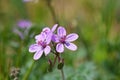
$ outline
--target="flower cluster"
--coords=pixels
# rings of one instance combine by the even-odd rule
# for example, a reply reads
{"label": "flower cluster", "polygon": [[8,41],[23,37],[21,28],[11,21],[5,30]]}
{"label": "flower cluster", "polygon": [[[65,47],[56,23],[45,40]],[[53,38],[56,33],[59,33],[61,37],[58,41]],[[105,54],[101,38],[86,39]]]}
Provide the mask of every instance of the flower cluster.
{"label": "flower cluster", "polygon": [[[78,35],[76,33],[72,33],[67,35],[66,32],[65,28],[61,26],[58,26],[58,24],[55,24],[52,28],[51,30],[49,27],[45,27],[40,34],[36,35],[35,38],[36,41],[34,45],[33,43],[29,48],[29,52],[35,52],[33,59],[36,60],[38,60],[43,54],[44,53],[46,57],[52,50],[51,51],[51,47],[55,47],[53,48],[57,50],[54,50],[58,53],[63,53],[64,51],[64,46],[68,49],[73,51],[77,50],[77,46],[74,44],[70,42],[72,42],[76,40],[77,38],[78,40]],[[55,46],[50,46],[51,44],[55,44]],[[56,34],[55,31],[55,30],[57,30]]]}

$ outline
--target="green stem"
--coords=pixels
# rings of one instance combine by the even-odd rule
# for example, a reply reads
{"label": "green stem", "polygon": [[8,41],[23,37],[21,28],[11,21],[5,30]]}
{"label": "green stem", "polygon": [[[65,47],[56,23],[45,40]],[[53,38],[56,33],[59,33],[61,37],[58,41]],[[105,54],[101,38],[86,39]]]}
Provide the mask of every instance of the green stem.
{"label": "green stem", "polygon": [[61,69],[62,80],[65,80],[65,78],[63,69]]}
{"label": "green stem", "polygon": [[53,67],[54,67],[57,59],[57,55],[56,55],[53,63]]}
{"label": "green stem", "polygon": [[21,39],[20,43],[20,47],[18,51],[18,55],[17,60],[18,58],[17,63],[17,67],[21,67],[21,62],[22,56],[21,58],[22,53],[23,41]]}
{"label": "green stem", "polygon": [[35,62],[36,61],[33,61],[30,67],[25,75],[22,80],[28,80],[28,78],[34,66]]}

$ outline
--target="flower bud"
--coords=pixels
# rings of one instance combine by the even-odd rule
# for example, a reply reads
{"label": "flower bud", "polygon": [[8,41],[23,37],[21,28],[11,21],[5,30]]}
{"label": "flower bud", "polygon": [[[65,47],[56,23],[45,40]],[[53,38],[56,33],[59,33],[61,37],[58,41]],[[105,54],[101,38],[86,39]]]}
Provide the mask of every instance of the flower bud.
{"label": "flower bud", "polygon": [[53,68],[52,70],[52,62],[49,58],[48,63],[49,63],[48,70],[50,72],[52,72]]}
{"label": "flower bud", "polygon": [[57,67],[58,69],[62,69],[64,65],[64,63],[59,63]]}
{"label": "flower bud", "polygon": [[60,60],[60,62],[57,67],[58,69],[62,69],[64,65],[64,59]]}
{"label": "flower bud", "polygon": [[48,67],[48,72],[52,72],[53,70],[51,66]]}

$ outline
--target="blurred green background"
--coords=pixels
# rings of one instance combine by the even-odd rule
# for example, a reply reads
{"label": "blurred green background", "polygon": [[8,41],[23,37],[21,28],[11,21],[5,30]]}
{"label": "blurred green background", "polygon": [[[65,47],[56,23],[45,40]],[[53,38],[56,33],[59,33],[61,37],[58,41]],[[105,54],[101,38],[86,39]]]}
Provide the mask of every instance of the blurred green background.
{"label": "blurred green background", "polygon": [[[60,71],[55,67],[55,68],[52,73],[47,71],[48,65],[47,61],[50,56],[47,57],[43,56],[39,60],[34,62],[33,58],[33,54],[29,53],[28,49],[31,44],[35,43],[34,37],[37,33],[38,35],[44,27],[48,26],[52,27],[55,23],[59,23],[59,25],[63,26],[67,29],[68,34],[74,32],[79,34],[79,39],[74,43],[78,46],[78,50],[74,52],[70,51],[66,49],[62,56],[65,60],[65,65],[63,69],[64,69],[65,75],[66,80],[120,80],[120,0],[37,0],[36,2],[32,0],[29,2],[24,2],[21,0],[0,0],[0,80],[12,80],[10,77],[10,71],[12,67],[15,67],[20,69],[20,71],[19,80],[62,80],[61,77]],[[28,35],[27,35],[23,41],[18,35],[14,33],[13,29],[18,27],[14,25],[21,19],[26,19],[30,21],[34,24],[30,30]]]}

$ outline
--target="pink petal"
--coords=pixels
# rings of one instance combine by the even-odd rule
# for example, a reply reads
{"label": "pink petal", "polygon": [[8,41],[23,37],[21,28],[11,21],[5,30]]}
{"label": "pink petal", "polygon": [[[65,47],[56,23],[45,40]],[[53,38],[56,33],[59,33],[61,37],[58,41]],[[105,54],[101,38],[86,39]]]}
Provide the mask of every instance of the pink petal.
{"label": "pink petal", "polygon": [[40,50],[36,52],[33,57],[34,60],[38,60],[42,55],[43,54],[43,50]]}
{"label": "pink petal", "polygon": [[41,35],[39,34],[35,36],[35,39],[40,39],[41,37]]}
{"label": "pink petal", "polygon": [[46,46],[46,49],[45,47],[44,51],[46,57],[50,52],[51,50],[50,46]]}
{"label": "pink petal", "polygon": [[46,44],[49,44],[51,41],[52,36],[52,32],[51,31],[45,36],[47,36],[46,39]]}
{"label": "pink petal", "polygon": [[68,35],[67,34],[66,40],[67,42],[71,42],[76,40],[77,38],[78,40],[78,35],[76,33],[72,33]]}
{"label": "pink petal", "polygon": [[36,42],[40,41],[44,41],[46,38],[46,34],[45,33],[41,33],[41,34],[35,36]]}
{"label": "pink petal", "polygon": [[32,44],[29,48],[29,52],[36,52],[38,50],[39,46],[36,44]]}
{"label": "pink petal", "polygon": [[46,34],[51,30],[49,29],[51,28],[47,27],[43,29],[42,32],[46,33]]}
{"label": "pink petal", "polygon": [[66,31],[64,27],[58,27],[57,34],[62,37],[62,36],[66,36]]}
{"label": "pink petal", "polygon": [[56,51],[62,53],[64,51],[64,47],[63,44],[59,43],[58,43],[56,47]]}
{"label": "pink petal", "polygon": [[59,24],[55,24],[52,28],[51,30],[53,33],[56,29],[58,25]]}
{"label": "pink petal", "polygon": [[65,43],[65,47],[69,49],[70,50],[74,51],[77,50],[77,46],[75,44],[71,43],[67,43],[66,45]]}
{"label": "pink petal", "polygon": [[59,42],[59,38],[58,35],[54,34],[52,36],[52,41],[58,43]]}

